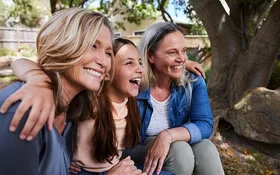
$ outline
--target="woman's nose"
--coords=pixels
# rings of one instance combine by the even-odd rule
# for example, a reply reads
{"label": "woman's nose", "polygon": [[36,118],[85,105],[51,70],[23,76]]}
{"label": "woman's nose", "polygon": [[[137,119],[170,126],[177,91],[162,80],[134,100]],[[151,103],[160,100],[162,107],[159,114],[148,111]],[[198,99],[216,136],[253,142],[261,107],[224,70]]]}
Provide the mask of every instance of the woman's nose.
{"label": "woman's nose", "polygon": [[180,54],[179,54],[176,60],[179,62],[185,62],[186,60],[186,55],[182,53]]}

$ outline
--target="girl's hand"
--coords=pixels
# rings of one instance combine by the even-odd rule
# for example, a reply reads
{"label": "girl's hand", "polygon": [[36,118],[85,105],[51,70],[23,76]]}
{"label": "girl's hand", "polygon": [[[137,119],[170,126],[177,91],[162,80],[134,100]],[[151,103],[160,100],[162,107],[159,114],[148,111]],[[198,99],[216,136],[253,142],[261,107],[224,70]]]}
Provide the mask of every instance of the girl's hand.
{"label": "girl's hand", "polygon": [[75,162],[71,162],[69,169],[69,172],[72,173],[76,174],[80,172],[81,170],[80,166],[78,166]]}
{"label": "girl's hand", "polygon": [[15,113],[10,125],[10,131],[14,132],[17,128],[20,121],[25,113],[31,108],[28,118],[22,131],[21,130],[20,139],[25,140],[25,139],[29,141],[33,139],[37,134],[41,128],[45,125],[45,124],[48,119],[48,129],[50,130],[52,129],[55,111],[55,105],[52,91],[49,87],[49,84],[41,80],[39,82],[29,81],[7,99],[3,104],[0,109],[0,113],[5,113],[12,104],[20,100],[21,102]]}
{"label": "girl's hand", "polygon": [[202,76],[205,80],[206,78],[204,70],[201,65],[197,62],[189,60],[186,60],[185,65],[185,69],[189,72],[191,72],[197,75],[198,76]]}
{"label": "girl's hand", "polygon": [[144,171],[147,172],[148,175],[152,175],[156,168],[156,173],[157,175],[160,174],[162,168],[164,163],[164,161],[167,155],[171,144],[173,140],[172,136],[166,131],[162,131],[155,139],[148,151],[145,160],[144,167]]}
{"label": "girl's hand", "polygon": [[138,175],[147,175],[145,174],[147,173],[143,172],[134,165],[134,161],[133,160],[132,161],[130,156],[127,157],[119,162],[110,169],[107,173],[107,175]]}

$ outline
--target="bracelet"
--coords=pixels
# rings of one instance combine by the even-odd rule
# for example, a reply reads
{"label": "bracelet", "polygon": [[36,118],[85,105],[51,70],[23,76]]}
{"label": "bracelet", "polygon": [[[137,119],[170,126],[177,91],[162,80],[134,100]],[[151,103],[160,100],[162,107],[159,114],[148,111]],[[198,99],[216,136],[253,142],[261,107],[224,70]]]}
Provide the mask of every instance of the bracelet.
{"label": "bracelet", "polygon": [[173,142],[173,138],[172,134],[167,130],[169,129],[164,130],[169,134],[171,138],[171,142]]}

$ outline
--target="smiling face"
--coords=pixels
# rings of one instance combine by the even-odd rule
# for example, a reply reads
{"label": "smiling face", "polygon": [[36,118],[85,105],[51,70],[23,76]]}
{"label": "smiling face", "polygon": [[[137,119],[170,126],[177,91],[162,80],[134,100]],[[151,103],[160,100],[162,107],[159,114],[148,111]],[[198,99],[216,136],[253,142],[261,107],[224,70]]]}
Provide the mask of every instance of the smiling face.
{"label": "smiling face", "polygon": [[85,89],[89,89],[95,91],[99,90],[101,83],[105,76],[109,71],[111,67],[111,62],[113,54],[112,47],[112,43],[110,30],[105,26],[103,25],[94,44],[88,50],[83,56],[82,60],[78,64],[71,68],[66,71],[63,76],[68,85],[77,90],[77,91]]}
{"label": "smiling face", "polygon": [[165,36],[160,43],[153,55],[151,55],[148,59],[150,64],[152,64],[152,68],[155,75],[155,76],[159,77],[164,76],[174,79],[181,77],[184,69],[184,64],[187,58],[186,51],[187,51],[186,42],[184,37],[182,33],[178,31],[177,31],[170,33]]}
{"label": "smiling face", "polygon": [[111,84],[108,89],[108,95],[111,100],[115,102],[121,102],[126,98],[132,96],[137,96],[139,91],[139,85],[140,85],[143,74],[143,69],[141,65],[141,60],[138,51],[138,49],[134,46],[130,44],[127,44],[122,46],[116,54],[115,57],[115,73]]}

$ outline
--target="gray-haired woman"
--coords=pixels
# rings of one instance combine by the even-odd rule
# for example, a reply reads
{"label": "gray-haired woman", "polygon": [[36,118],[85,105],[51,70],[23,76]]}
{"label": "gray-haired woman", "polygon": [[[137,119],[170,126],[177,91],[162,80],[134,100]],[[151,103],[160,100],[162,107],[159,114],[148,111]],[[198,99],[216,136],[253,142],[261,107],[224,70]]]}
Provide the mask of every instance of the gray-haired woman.
{"label": "gray-haired woman", "polygon": [[142,143],[131,150],[124,151],[124,156],[131,155],[133,160],[137,163],[144,164],[144,171],[151,175],[156,169],[157,175],[161,169],[179,175],[191,175],[194,171],[195,174],[216,175],[224,174],[219,154],[214,144],[208,138],[212,135],[213,124],[212,115],[205,82],[201,76],[196,77],[194,74],[185,72],[185,66],[187,58],[186,52],[187,48],[183,32],[177,25],[169,22],[160,22],[152,25],[147,29],[141,39],[139,47],[145,74],[142,86],[142,90],[137,97],[138,105],[142,122],[141,131]]}

